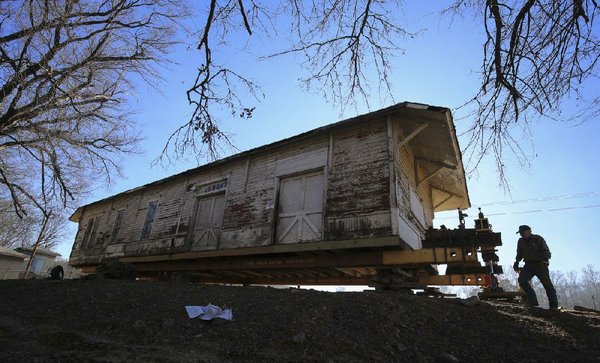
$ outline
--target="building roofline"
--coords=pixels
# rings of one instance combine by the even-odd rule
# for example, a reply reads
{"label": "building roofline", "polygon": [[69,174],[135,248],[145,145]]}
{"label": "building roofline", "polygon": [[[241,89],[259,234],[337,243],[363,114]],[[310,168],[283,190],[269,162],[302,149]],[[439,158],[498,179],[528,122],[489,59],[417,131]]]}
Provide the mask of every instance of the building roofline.
{"label": "building roofline", "polygon": [[[58,256],[62,255],[61,254],[45,248],[41,247],[38,246],[36,250],[36,254],[41,254],[54,257]],[[33,246],[23,246],[15,249],[16,250],[31,252],[33,251]]]}
{"label": "building roofline", "polygon": [[0,247],[0,255],[7,257],[22,259],[23,260],[29,257],[29,256],[26,255],[14,250],[4,247]]}
{"label": "building roofline", "polygon": [[462,159],[462,151],[459,146],[458,139],[455,126],[453,117],[451,113],[448,113],[447,122],[451,132],[452,143],[458,160],[457,161],[461,168],[462,173],[463,177],[463,183],[465,195],[466,196],[467,208],[472,207],[469,194],[468,187],[466,180],[466,176]]}

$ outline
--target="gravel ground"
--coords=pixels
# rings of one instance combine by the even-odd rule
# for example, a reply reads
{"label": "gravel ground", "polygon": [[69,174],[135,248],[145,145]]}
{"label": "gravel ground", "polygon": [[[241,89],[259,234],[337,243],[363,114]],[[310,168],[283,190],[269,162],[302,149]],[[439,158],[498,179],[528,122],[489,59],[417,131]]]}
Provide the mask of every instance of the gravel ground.
{"label": "gravel ground", "polygon": [[[541,309],[528,309],[517,305],[454,299],[439,299],[391,293],[359,292],[323,292],[307,290],[207,285],[192,283],[151,282],[110,280],[33,280],[29,281],[0,281],[0,362],[130,362],[459,362],[571,362],[600,361],[600,315],[569,312],[552,312]],[[233,308],[234,321],[207,322],[187,317],[184,306],[209,304]]]}

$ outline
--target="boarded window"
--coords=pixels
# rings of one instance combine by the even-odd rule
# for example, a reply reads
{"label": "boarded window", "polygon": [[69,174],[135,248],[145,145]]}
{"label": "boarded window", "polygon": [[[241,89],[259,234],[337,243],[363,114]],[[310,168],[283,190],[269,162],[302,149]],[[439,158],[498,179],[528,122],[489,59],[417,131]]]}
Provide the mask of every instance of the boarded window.
{"label": "boarded window", "polygon": [[158,201],[153,201],[149,203],[146,216],[145,221],[142,232],[141,240],[149,239],[148,238],[152,229],[153,224],[155,217],[158,204]]}
{"label": "boarded window", "polygon": [[123,209],[122,209],[117,211],[117,216],[116,216],[113,228],[111,235],[110,242],[115,242],[117,239],[119,235],[121,228],[125,210]]}
{"label": "boarded window", "polygon": [[280,185],[276,234],[277,241],[283,243],[289,243],[320,240],[322,238],[323,222],[323,207],[324,195],[323,172],[318,172],[282,179]]}
{"label": "boarded window", "polygon": [[222,223],[225,198],[225,194],[220,194],[209,197],[198,198],[195,212],[194,225],[190,233],[192,248],[197,250],[216,249],[220,235]]}
{"label": "boarded window", "polygon": [[99,216],[94,216],[96,217],[91,217],[88,221],[88,222],[82,243],[82,246],[89,247],[95,244],[96,240],[97,232],[99,221]]}

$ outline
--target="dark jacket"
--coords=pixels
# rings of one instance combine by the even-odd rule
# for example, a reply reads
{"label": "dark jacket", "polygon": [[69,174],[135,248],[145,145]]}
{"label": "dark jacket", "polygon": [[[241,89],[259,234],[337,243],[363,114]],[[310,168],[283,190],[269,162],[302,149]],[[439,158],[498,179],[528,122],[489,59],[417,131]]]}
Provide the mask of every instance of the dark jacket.
{"label": "dark jacket", "polygon": [[522,259],[527,263],[533,263],[538,262],[544,260],[549,260],[551,257],[551,253],[545,241],[542,237],[538,235],[532,234],[529,239],[521,238],[518,240],[517,249],[516,262],[520,261]]}
{"label": "dark jacket", "polygon": [[58,280],[63,279],[64,275],[64,270],[62,266],[60,265],[58,265],[53,268],[52,269],[50,273],[51,275],[51,279],[56,280]]}

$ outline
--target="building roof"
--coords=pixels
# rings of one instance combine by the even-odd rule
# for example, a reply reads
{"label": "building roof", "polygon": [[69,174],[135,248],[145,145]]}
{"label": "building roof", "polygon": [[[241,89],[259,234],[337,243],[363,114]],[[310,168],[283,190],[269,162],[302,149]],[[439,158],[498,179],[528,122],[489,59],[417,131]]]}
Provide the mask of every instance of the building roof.
{"label": "building roof", "polygon": [[24,260],[24,259],[30,257],[26,255],[11,249],[4,247],[0,247],[0,256],[5,256],[15,258],[19,258]]}
{"label": "building roof", "polygon": [[470,207],[470,203],[461,154],[451,113],[448,108],[410,102],[403,102],[386,108],[330,124],[278,141],[252,149],[152,182],[82,206],[77,209],[69,219],[74,222],[78,222],[85,207],[101,203],[128,194],[132,193],[204,170],[273,149],[294,141],[326,132],[338,128],[360,122],[366,122],[390,115],[397,118],[403,123],[416,129],[421,128],[410,141],[410,145],[420,162],[421,167],[426,171],[427,180],[432,187],[432,197],[435,211],[439,211]]}
{"label": "building roof", "polygon": [[[60,256],[60,254],[48,249],[38,246],[36,250],[36,254],[41,254],[52,257]],[[28,254],[27,257],[29,257],[29,256],[33,250],[33,246],[23,246],[15,249],[16,251],[23,252]]]}

